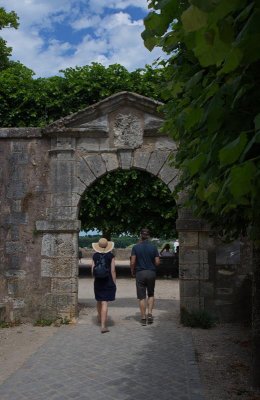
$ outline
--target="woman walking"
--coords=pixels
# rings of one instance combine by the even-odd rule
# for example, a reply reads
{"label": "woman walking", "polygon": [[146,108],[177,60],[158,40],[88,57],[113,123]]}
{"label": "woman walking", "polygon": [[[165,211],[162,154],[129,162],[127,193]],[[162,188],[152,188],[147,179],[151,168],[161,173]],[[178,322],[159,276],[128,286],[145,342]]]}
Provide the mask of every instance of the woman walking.
{"label": "woman walking", "polygon": [[114,243],[102,237],[97,243],[92,243],[92,246],[95,251],[93,256],[92,267],[92,274],[94,278],[94,289],[95,297],[97,304],[98,319],[101,324],[101,333],[106,333],[110,331],[107,327],[108,305],[108,301],[114,301],[116,292],[116,281],[115,260],[114,256],[111,251],[112,251],[114,247]]}

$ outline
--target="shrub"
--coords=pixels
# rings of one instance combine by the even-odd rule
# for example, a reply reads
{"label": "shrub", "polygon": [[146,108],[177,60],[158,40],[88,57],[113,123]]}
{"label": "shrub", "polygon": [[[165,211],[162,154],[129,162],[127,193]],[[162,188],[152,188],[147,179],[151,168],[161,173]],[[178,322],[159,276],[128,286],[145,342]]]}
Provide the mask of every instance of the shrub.
{"label": "shrub", "polygon": [[34,326],[40,326],[42,327],[47,326],[51,326],[54,321],[50,319],[39,319],[35,321]]}
{"label": "shrub", "polygon": [[183,306],[183,308],[181,308],[180,319],[181,323],[185,326],[195,328],[199,328],[208,329],[215,325],[215,321],[213,317],[207,312],[203,310],[194,311],[190,311],[186,310]]}
{"label": "shrub", "polygon": [[20,320],[15,320],[11,322],[1,321],[0,322],[0,328],[9,328],[13,327],[18,326],[21,324]]}

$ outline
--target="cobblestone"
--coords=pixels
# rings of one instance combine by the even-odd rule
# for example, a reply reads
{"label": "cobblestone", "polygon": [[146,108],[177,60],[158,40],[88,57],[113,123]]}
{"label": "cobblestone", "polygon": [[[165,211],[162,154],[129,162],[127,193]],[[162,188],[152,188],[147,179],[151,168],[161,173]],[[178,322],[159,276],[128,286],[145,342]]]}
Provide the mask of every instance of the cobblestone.
{"label": "cobblestone", "polygon": [[75,325],[61,327],[56,333],[25,362],[23,366],[7,379],[0,387],[0,400],[40,400],[44,399],[53,400],[140,400],[146,398],[150,400],[204,400],[199,374],[194,352],[191,335],[180,326],[178,320],[178,312],[179,302],[172,299],[157,299],[154,314],[154,323],[144,327],[140,325],[137,304],[135,298],[120,298],[109,306],[109,333],[102,335],[96,322],[95,301],[89,298],[84,300],[79,320]]}

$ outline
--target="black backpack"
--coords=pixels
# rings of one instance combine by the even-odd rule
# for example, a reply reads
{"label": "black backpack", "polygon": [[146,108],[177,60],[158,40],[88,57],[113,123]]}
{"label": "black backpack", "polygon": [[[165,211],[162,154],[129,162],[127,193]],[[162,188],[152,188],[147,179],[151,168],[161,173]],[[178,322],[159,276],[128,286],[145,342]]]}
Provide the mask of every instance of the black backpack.
{"label": "black backpack", "polygon": [[93,275],[95,278],[99,278],[103,279],[108,277],[109,275],[109,270],[107,267],[106,263],[105,254],[98,254],[98,257],[95,263],[93,270]]}

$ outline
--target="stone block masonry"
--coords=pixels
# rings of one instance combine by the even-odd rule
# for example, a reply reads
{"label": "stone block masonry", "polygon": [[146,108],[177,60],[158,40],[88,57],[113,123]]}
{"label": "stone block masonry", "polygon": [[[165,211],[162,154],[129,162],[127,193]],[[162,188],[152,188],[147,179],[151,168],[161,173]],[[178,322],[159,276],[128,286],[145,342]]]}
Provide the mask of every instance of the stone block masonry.
{"label": "stone block masonry", "polygon": [[[1,317],[10,320],[34,320],[40,318],[55,318],[59,316],[74,318],[77,314],[78,270],[78,235],[80,228],[78,217],[81,197],[91,184],[107,173],[119,169],[127,170],[133,168],[139,169],[158,177],[173,191],[178,183],[179,174],[169,163],[169,158],[174,156],[177,146],[171,138],[159,131],[164,116],[158,111],[159,102],[129,92],[122,92],[85,109],[61,119],[44,128],[0,128],[0,135],[0,270],[0,307]],[[203,221],[194,219],[189,211],[181,209],[177,225],[180,235],[180,272],[181,304],[188,308],[200,308],[209,307],[232,292],[223,290],[224,286],[216,288],[214,278],[215,274],[214,241],[210,236],[210,227]],[[239,277],[243,276],[244,271],[240,271]]]}

